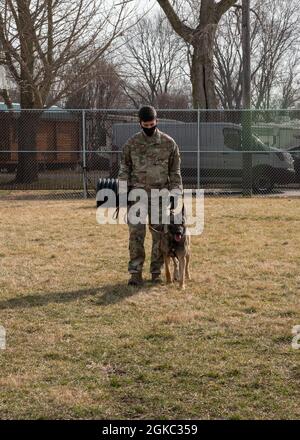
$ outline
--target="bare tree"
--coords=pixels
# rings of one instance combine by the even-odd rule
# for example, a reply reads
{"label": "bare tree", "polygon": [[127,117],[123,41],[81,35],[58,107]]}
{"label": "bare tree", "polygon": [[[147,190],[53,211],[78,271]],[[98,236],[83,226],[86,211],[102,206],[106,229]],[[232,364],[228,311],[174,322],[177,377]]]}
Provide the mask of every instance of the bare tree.
{"label": "bare tree", "polygon": [[217,34],[217,42],[214,53],[215,59],[215,67],[216,89],[217,96],[223,108],[228,109],[241,108],[242,104],[242,66],[241,29],[241,22],[240,11],[236,9],[232,9],[226,14],[225,14],[220,23]]}
{"label": "bare tree", "polygon": [[[116,108],[122,106],[122,98],[124,94],[122,86],[123,82],[115,65],[106,61],[105,59],[101,58],[92,66],[90,71],[86,73],[86,75],[83,82],[76,78],[69,95],[66,100],[65,108],[94,109]],[[72,67],[72,76],[78,68],[77,64]],[[87,76],[91,79],[87,82]]]}
{"label": "bare tree", "polygon": [[294,107],[296,103],[300,102],[300,74],[298,66],[299,66],[299,53],[292,58],[285,63],[284,62],[285,67],[281,73],[278,78],[278,90],[275,95],[272,101],[273,106],[277,108],[286,109]]}
{"label": "bare tree", "polygon": [[[176,33],[191,47],[191,77],[194,108],[217,108],[217,99],[215,89],[214,66],[213,58],[215,41],[215,36],[218,25],[222,17],[237,0],[222,0],[218,1],[212,0],[188,0],[180,2],[174,2],[177,6],[177,13],[169,0],[157,0],[161,7],[164,11]],[[189,16],[192,16],[194,24],[188,25],[189,20]]]}
{"label": "bare tree", "polygon": [[299,7],[298,2],[291,0],[265,0],[261,7],[261,40],[258,46],[258,57],[257,66],[253,73],[253,96],[256,108],[270,108],[272,96],[271,97],[272,89],[277,86],[281,68],[284,64],[283,62],[286,57],[291,57],[298,48],[299,40]]}
{"label": "bare tree", "polygon": [[[251,74],[252,86],[252,105],[256,108],[269,108],[275,105],[286,105],[290,98],[286,100],[282,96],[291,96],[292,91],[295,87],[296,74],[299,57],[299,14],[297,2],[293,0],[257,0],[252,4],[251,17],[251,58],[252,70]],[[215,49],[216,79],[216,89],[223,108],[240,108],[242,93],[242,54],[240,42],[241,34],[241,11],[239,5],[235,7],[222,18],[217,34],[217,43]],[[282,100],[277,99],[281,92]]]}
{"label": "bare tree", "polygon": [[184,56],[183,48],[183,44],[178,37],[174,34],[170,25],[162,13],[160,13],[151,18],[145,17],[138,24],[135,29],[124,37],[125,59],[125,63],[122,68],[124,81],[124,90],[133,103],[136,108],[142,103],[147,103],[153,105],[159,105],[157,97],[174,93],[180,84],[182,76],[181,67],[182,60]]}
{"label": "bare tree", "polygon": [[[20,101],[22,109],[36,109],[40,110],[57,102],[67,94],[75,80],[69,74],[69,65],[80,60],[80,67],[75,74],[84,80],[85,74],[110,47],[115,39],[121,35],[130,12],[127,6],[128,0],[115,0],[108,2],[101,0],[75,0],[71,2],[64,0],[2,0],[0,7],[0,41],[2,45],[3,53],[2,63],[6,65],[20,90]],[[25,148],[33,153],[19,154],[16,182],[34,181],[38,176],[35,149],[36,128],[40,112],[36,111],[29,114],[21,112],[18,122],[18,131],[19,151]]]}

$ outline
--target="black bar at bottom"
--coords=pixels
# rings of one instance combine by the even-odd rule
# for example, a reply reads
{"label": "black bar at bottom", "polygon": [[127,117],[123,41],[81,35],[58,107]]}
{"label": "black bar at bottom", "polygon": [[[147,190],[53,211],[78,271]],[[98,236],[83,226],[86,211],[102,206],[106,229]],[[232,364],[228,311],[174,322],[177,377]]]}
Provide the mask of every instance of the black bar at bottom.
{"label": "black bar at bottom", "polygon": [[36,421],[0,421],[0,434],[2,439],[6,439],[12,436],[19,438],[41,439],[46,435],[56,440],[66,435],[70,438],[74,437],[86,440],[116,438],[139,438],[163,436],[171,437],[184,436],[185,438],[204,439],[217,435],[222,438],[227,435],[231,438],[241,439],[246,434],[250,436],[261,434],[265,431],[268,435],[274,434],[287,436],[290,430],[297,430],[299,433],[300,421],[244,421],[224,420],[210,421],[188,420],[134,420],[130,421],[126,420],[89,420],[43,421],[40,420]]}

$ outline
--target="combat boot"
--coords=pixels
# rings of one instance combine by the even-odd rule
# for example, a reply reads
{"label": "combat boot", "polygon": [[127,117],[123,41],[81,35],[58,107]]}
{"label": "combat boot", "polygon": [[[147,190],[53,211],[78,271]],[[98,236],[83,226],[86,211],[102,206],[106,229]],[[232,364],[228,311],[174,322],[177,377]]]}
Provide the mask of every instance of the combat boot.
{"label": "combat boot", "polygon": [[128,282],[128,285],[131,286],[141,286],[143,284],[143,280],[142,275],[141,273],[133,273],[132,272],[131,277]]}
{"label": "combat boot", "polygon": [[152,280],[151,278],[152,283],[159,284],[163,283],[162,282],[161,276],[160,273],[152,273]]}

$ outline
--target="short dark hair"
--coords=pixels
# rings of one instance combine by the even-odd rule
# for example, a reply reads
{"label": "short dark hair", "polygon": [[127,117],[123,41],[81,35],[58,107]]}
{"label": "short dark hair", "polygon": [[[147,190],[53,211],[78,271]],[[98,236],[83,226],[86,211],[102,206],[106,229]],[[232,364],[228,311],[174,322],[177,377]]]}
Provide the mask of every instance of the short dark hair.
{"label": "short dark hair", "polygon": [[157,118],[157,114],[155,108],[152,106],[144,106],[140,108],[138,114],[140,121],[145,121],[143,122],[151,121]]}

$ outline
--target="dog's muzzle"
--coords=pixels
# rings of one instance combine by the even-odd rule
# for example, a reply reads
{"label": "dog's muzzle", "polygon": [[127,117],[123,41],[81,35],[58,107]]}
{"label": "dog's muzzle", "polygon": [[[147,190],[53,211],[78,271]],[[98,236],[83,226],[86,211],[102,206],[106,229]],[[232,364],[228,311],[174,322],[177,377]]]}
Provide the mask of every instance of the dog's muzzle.
{"label": "dog's muzzle", "polygon": [[176,242],[180,242],[182,238],[182,234],[177,233],[177,234],[174,235],[174,239]]}

